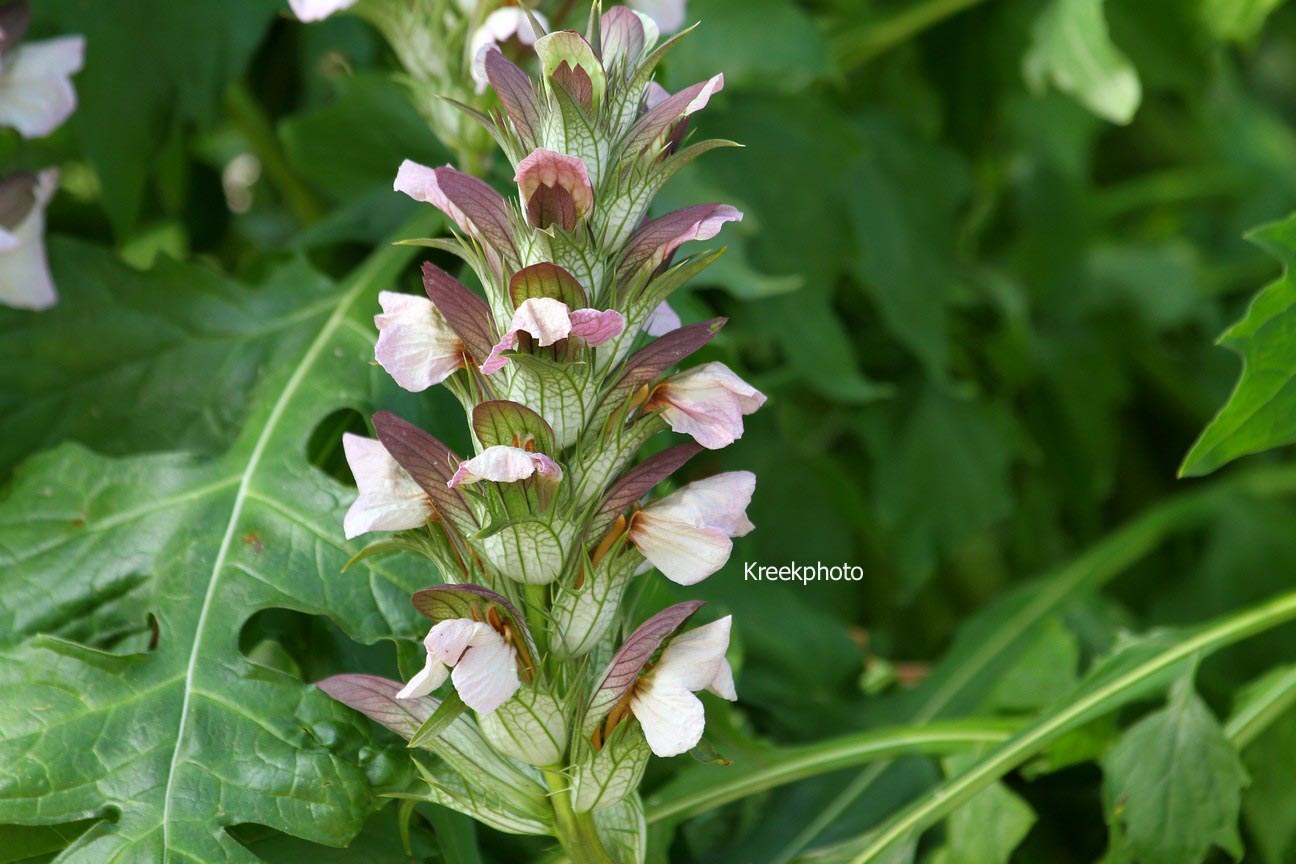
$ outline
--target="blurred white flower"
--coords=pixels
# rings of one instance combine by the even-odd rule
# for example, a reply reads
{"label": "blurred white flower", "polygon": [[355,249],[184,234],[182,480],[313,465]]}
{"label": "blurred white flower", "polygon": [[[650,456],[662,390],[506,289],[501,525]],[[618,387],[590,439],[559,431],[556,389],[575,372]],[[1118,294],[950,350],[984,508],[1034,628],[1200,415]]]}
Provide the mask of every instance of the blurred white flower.
{"label": "blurred white flower", "polygon": [[38,310],[49,308],[57,302],[57,296],[46,258],[44,239],[44,210],[58,185],[58,173],[54,168],[38,173],[20,173],[0,180],[0,304],[20,308]]}
{"label": "blurred white flower", "polygon": [[0,125],[14,128],[25,138],[39,138],[50,134],[72,114],[77,104],[77,97],[70,78],[83,67],[85,40],[80,36],[67,36],[44,41],[23,43],[14,48],[7,45],[0,62]]}
{"label": "blurred white flower", "polygon": [[297,18],[304,22],[312,22],[322,20],[337,12],[353,6],[357,0],[289,0],[289,4]]}
{"label": "blurred white flower", "polygon": [[[504,7],[491,13],[473,34],[470,42],[471,74],[479,93],[485,92],[488,82],[485,69],[485,54],[491,46],[501,44],[515,37],[522,45],[531,45],[544,34],[536,32],[525,11],[517,7]],[[550,25],[544,15],[533,11],[536,21],[547,31]]]}
{"label": "blurred white flower", "polygon": [[670,33],[678,30],[683,26],[686,16],[686,0],[627,0],[627,5],[634,10],[648,16],[653,19],[663,33]]}

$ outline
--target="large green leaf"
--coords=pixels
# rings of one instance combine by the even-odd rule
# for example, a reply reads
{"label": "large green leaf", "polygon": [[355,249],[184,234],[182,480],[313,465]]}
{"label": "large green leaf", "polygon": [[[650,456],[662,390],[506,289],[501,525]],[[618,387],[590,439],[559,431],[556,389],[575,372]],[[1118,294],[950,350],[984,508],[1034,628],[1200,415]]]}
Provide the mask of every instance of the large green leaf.
{"label": "large green leaf", "polygon": [[372,311],[378,289],[390,286],[411,254],[409,247],[388,247],[379,252],[305,316],[311,332],[288,356],[278,356],[255,387],[243,430],[224,456],[206,460],[167,454],[108,459],[71,443],[23,463],[0,511],[0,622],[0,688],[0,823],[51,825],[93,817],[101,819],[61,855],[59,861],[257,861],[225,828],[255,822],[315,842],[341,846],[358,830],[371,804],[365,774],[348,755],[367,733],[352,713],[295,677],[254,663],[237,651],[240,628],[262,608],[281,607],[329,617],[350,637],[368,643],[414,633],[420,628],[406,597],[435,576],[405,559],[366,560],[343,575],[342,568],[358,547],[341,541],[341,515],[352,493],[306,461],[306,444],[318,422],[342,406],[364,407],[371,401]]}
{"label": "large green leaf", "polygon": [[54,276],[62,294],[60,305],[40,314],[0,308],[0,410],[6,433],[0,437],[0,477],[17,461],[42,447],[64,440],[79,441],[107,455],[175,449],[216,453],[228,447],[245,420],[258,378],[266,368],[279,367],[299,356],[337,300],[337,288],[298,261],[276,268],[262,284],[248,288],[207,267],[161,259],[151,271],[136,271],[97,247],[57,238],[48,244]]}
{"label": "large green leaf", "polygon": [[1123,847],[1136,860],[1172,864],[1197,864],[1215,844],[1236,859],[1243,853],[1237,827],[1243,787],[1248,780],[1237,751],[1194,690],[1191,675],[1174,683],[1166,706],[1132,726],[1104,761],[1106,805],[1109,821],[1120,822]]}
{"label": "large green leaf", "polygon": [[1219,342],[1243,356],[1243,367],[1240,379],[1226,404],[1203,432],[1185,458],[1180,470],[1183,476],[1202,476],[1241,456],[1296,442],[1296,314],[1296,280],[1290,271],[1296,260],[1296,215],[1253,232],[1249,238],[1283,262],[1283,275],[1258,293],[1244,318],[1226,331]]}

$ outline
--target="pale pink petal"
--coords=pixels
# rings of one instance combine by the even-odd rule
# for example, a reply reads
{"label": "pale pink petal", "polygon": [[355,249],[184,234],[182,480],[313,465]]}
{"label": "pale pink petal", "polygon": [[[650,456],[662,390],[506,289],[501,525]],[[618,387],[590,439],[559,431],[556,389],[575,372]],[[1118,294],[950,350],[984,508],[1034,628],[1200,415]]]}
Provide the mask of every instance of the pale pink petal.
{"label": "pale pink petal", "polygon": [[22,214],[15,225],[0,225],[0,304],[23,309],[40,310],[53,306],[57,301],[57,294],[49,268],[45,248],[45,207],[59,185],[57,169],[49,169],[37,174],[12,175],[0,182],[0,208]]}
{"label": "pale pink petal", "polygon": [[427,495],[392,457],[379,441],[345,432],[343,436],[344,453],[357,484],[359,494],[347,512],[344,521],[344,532],[347,540],[371,531],[395,531],[421,527],[433,513]]}
{"label": "pale pink petal", "polygon": [[726,222],[742,221],[743,213],[732,206],[719,204],[699,204],[673,211],[644,224],[634,232],[628,240],[621,268],[632,273],[644,267],[654,268],[662,264],[685,242],[712,239]]}
{"label": "pale pink petal", "polygon": [[670,33],[678,30],[683,26],[686,16],[686,0],[628,0],[627,4],[634,10],[652,18],[662,32]]}
{"label": "pale pink petal", "polygon": [[455,688],[466,705],[483,714],[492,712],[514,695],[520,685],[515,651],[499,634],[487,625],[483,625],[487,630],[481,632],[453,669],[452,678]]}
{"label": "pale pink petal", "polygon": [[[518,164],[515,175],[525,210],[530,214],[530,203],[535,195],[547,189],[564,191],[574,207],[574,218],[579,219],[588,213],[593,205],[593,188],[584,162],[576,157],[538,147]],[[562,226],[567,230],[572,230],[574,223]],[[536,227],[548,227],[538,223]]]}
{"label": "pale pink petal", "polygon": [[631,524],[629,540],[648,561],[672,581],[682,585],[696,584],[719,570],[730,558],[733,543],[728,534],[719,528],[697,524],[693,518],[681,518],[669,509],[649,507],[636,514]]}
{"label": "pale pink petal", "polygon": [[572,321],[569,307],[561,301],[550,298],[530,298],[519,305],[513,317],[510,328],[511,331],[526,331],[541,346],[549,346],[569,335],[572,328]]}
{"label": "pale pink petal", "polygon": [[409,680],[407,684],[396,695],[396,699],[405,699],[421,697],[427,695],[437,689],[446,680],[450,673],[449,667],[429,654],[425,662],[425,666]]}
{"label": "pale pink petal", "polygon": [[649,315],[645,321],[642,328],[649,336],[661,336],[683,326],[680,317],[666,301],[662,301]]}
{"label": "pale pink petal", "polygon": [[[485,56],[489,48],[515,37],[522,45],[532,45],[542,34],[536,32],[531,22],[523,10],[517,7],[504,7],[491,13],[473,34],[470,41],[469,54],[472,58],[471,73],[478,93],[483,93],[488,85],[485,67]],[[550,26],[543,14],[533,10],[533,15],[545,30]]]}
{"label": "pale pink petal", "polygon": [[358,0],[289,0],[289,4],[296,17],[302,22],[312,22],[322,20],[339,11],[346,9],[355,4]]}
{"label": "pale pink petal", "polygon": [[731,701],[736,700],[731,669],[725,656],[730,640],[732,617],[727,615],[719,620],[683,633],[671,640],[653,674],[664,672],[674,675],[687,689],[694,691],[705,689]]}
{"label": "pale pink petal", "polygon": [[718,528],[730,536],[739,537],[744,536],[754,529],[745,512],[754,493],[756,478],[751,471],[733,471],[692,482],[654,503],[658,506],[693,513],[691,517],[696,523]]}
{"label": "pale pink petal", "polygon": [[650,411],[661,409],[663,418],[674,431],[690,435],[707,449],[720,449],[742,436],[744,429],[742,417],[752,413],[765,403],[766,397],[735,374],[722,363],[712,362],[679,373],[657,388],[647,407]]}
{"label": "pale pink petal", "polygon": [[696,746],[701,739],[705,724],[704,708],[700,700],[671,675],[658,675],[654,673],[640,683],[630,700],[630,710],[640,723],[650,749],[659,757],[669,757],[684,753]]}
{"label": "pale pink petal", "polygon": [[625,328],[625,317],[616,310],[601,311],[590,308],[572,310],[570,317],[572,334],[581,338],[589,345],[597,346],[621,334]]}
{"label": "pale pink petal", "polygon": [[463,230],[471,231],[472,227],[464,212],[449,199],[441,187],[437,169],[406,159],[400,165],[394,184],[394,190],[401,192],[418,201],[432,204],[445,213]]}
{"label": "pale pink petal", "polygon": [[493,346],[487,357],[479,367],[482,373],[486,375],[491,375],[503,368],[508,363],[508,358],[503,356],[502,353],[515,347],[518,335],[518,330],[508,330],[497,344]]}
{"label": "pale pink petal", "polygon": [[466,618],[442,620],[432,627],[424,640],[424,645],[429,655],[448,666],[453,666],[459,662],[467,650],[474,644],[486,638],[486,632],[495,633],[489,625]]}
{"label": "pale pink petal", "polygon": [[6,55],[4,65],[0,72],[0,125],[14,128],[25,138],[45,137],[59,127],[75,110],[78,101],[70,77],[82,68],[86,40],[80,36],[68,36],[45,41],[24,43]]}
{"label": "pale pink petal", "polygon": [[443,381],[463,366],[463,344],[433,303],[426,298],[400,293],[384,291],[378,297],[384,313],[374,318],[379,334],[374,354],[378,362],[402,388],[412,392],[419,392]]}
{"label": "pale pink petal", "polygon": [[655,81],[649,83],[646,92],[646,109],[651,110],[671,96],[670,92]]}
{"label": "pale pink petal", "polygon": [[464,483],[473,483],[483,480],[498,482],[514,482],[528,478],[536,474],[556,481],[562,478],[561,468],[547,455],[505,445],[496,445],[487,448],[479,455],[461,463],[448,485],[454,487]]}

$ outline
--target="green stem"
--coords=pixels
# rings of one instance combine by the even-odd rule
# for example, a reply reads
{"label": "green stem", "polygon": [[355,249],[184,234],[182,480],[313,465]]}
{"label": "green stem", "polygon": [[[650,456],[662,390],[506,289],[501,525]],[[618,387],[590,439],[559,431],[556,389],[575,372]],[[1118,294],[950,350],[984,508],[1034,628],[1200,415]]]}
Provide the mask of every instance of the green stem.
{"label": "green stem", "polygon": [[1055,713],[1032,725],[966,772],[945,783],[890,821],[851,863],[860,864],[877,861],[898,842],[935,824],[980,792],[1028,760],[1072,728],[1119,706],[1121,694],[1195,655],[1203,655],[1296,619],[1296,592],[1289,593],[1226,618],[1097,688]]}
{"label": "green stem", "polygon": [[550,799],[555,815],[555,826],[559,840],[571,864],[616,864],[604,848],[598,835],[591,812],[579,813],[572,810],[569,781],[559,769],[544,769],[543,774],[550,793]]}
{"label": "green stem", "polygon": [[925,2],[912,3],[901,9],[880,19],[867,20],[845,30],[834,40],[834,48],[843,71],[848,71],[952,16],[986,0],[925,0]]}
{"label": "green stem", "polygon": [[736,767],[726,769],[722,782],[692,790],[681,789],[670,783],[645,801],[646,821],[651,824],[675,818],[688,818],[745,797],[761,793],[785,784],[880,759],[889,759],[907,755],[931,755],[957,752],[983,745],[1001,744],[1020,725],[1002,721],[962,721],[956,723],[931,725],[920,728],[881,729],[847,735],[803,747],[785,749],[769,757],[754,760],[754,769],[739,773]]}

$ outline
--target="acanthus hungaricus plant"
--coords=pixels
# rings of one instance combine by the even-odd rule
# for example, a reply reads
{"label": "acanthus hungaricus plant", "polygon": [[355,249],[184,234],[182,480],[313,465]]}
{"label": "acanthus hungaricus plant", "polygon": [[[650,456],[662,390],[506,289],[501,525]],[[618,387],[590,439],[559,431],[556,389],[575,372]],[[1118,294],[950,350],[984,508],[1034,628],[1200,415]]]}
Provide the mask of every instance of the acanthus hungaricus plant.
{"label": "acanthus hungaricus plant", "polygon": [[[689,119],[724,85],[721,74],[671,95],[652,82],[655,67],[676,40],[661,43],[654,21],[626,7],[593,12],[587,32],[551,32],[533,42],[538,83],[493,45],[479,59],[503,110],[478,116],[515,169],[516,197],[511,201],[481,179],[448,167],[402,164],[394,188],[445,213],[454,225],[454,238],[411,241],[460,257],[483,291],[479,293],[429,261],[422,268],[427,297],[382,293],[375,358],[401,387],[416,392],[442,384],[460,401],[471,426],[476,453],[460,454],[390,412],[373,416],[376,439],[347,435],[343,444],[360,493],[345,518],[346,536],[393,531],[360,554],[413,549],[428,557],[443,579],[412,596],[415,607],[428,619],[425,666],[405,682],[343,674],[320,683],[322,689],[440,757],[432,763],[415,758],[423,784],[406,795],[448,805],[502,831],[555,836],[575,862],[642,861],[646,832],[637,788],[650,756],[673,757],[698,746],[704,731],[703,689],[729,701],[738,698],[727,659],[731,619],[694,624],[701,601],[678,603],[639,623],[627,617],[626,590],[637,577],[693,585],[723,567],[737,538],[753,529],[745,514],[756,484],[750,471],[723,472],[654,498],[651,492],[702,449],[721,449],[742,435],[744,419],[766,398],[720,362],[672,371],[719,332],[722,318],[683,326],[667,304],[670,294],[716,259],[714,251],[679,257],[682,244],[711,238],[742,213],[722,203],[703,203],[647,219],[655,194],[676,171],[724,141],[685,142]],[[690,438],[635,464],[643,444],[668,429]]]}

